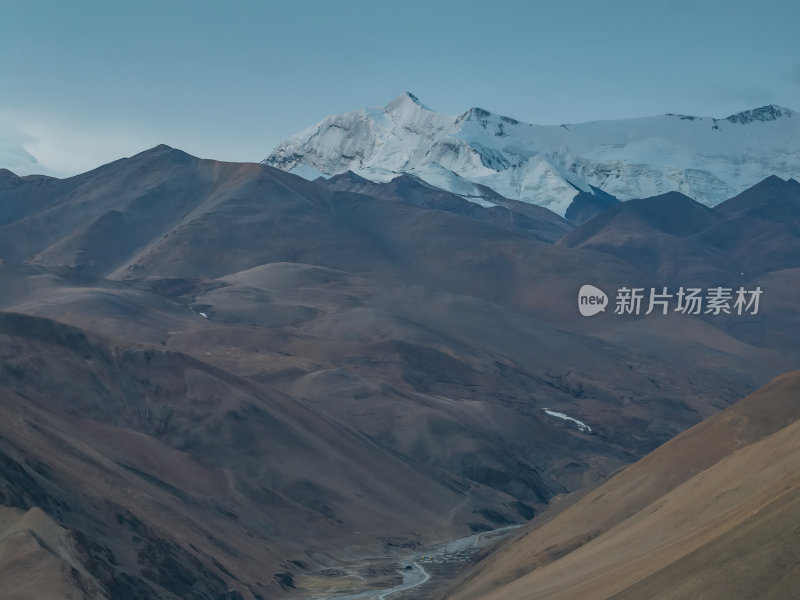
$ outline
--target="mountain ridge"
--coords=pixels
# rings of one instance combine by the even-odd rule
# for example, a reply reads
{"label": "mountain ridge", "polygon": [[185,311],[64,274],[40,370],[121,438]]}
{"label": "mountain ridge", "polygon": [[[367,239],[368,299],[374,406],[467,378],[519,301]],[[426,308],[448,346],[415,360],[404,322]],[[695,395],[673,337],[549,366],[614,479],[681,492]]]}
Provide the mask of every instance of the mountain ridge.
{"label": "mountain ridge", "polygon": [[385,106],[328,116],[306,130],[281,142],[261,163],[309,176],[332,176],[349,170],[376,183],[389,181],[402,172],[415,175],[431,184],[469,199],[481,198],[492,201],[474,188],[479,184],[490,188],[503,197],[542,205],[563,216],[578,192],[593,194],[593,187],[623,200],[679,191],[711,207],[735,195],[771,174],[789,178],[800,173],[800,120],[793,110],[772,104],[719,118],[667,113],[659,116],[545,126],[529,124],[476,107],[453,117],[430,110],[408,91]]}

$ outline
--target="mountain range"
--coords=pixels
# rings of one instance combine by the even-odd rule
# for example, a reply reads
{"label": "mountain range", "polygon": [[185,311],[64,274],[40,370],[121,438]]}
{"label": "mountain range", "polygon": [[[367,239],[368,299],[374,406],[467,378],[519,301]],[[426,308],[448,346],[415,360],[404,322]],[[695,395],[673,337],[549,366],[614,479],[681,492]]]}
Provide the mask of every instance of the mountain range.
{"label": "mountain range", "polygon": [[434,112],[411,93],[404,93],[385,106],[329,116],[302,132],[283,141],[262,162],[312,179],[352,172],[374,182],[388,182],[400,173],[414,175],[431,184],[477,203],[493,205],[494,195],[544,206],[563,216],[579,192],[596,195],[600,192],[625,200],[654,196],[674,190],[712,207],[773,174],[784,179],[795,177],[800,170],[800,116],[791,109],[770,105],[719,118],[672,114],[632,119],[543,126],[530,124],[474,107],[455,117]]}
{"label": "mountain range", "polygon": [[[409,170],[377,182],[350,170],[313,181],[264,164],[207,161],[163,145],[67,179],[0,172],[0,565],[0,597],[222,599],[297,597],[296,584],[305,575],[338,568],[342,561],[403,554],[439,541],[548,516],[553,499],[612,482],[611,476],[706,418],[710,418],[800,362],[800,347],[794,334],[800,324],[800,183],[773,174],[711,208],[677,191],[621,201],[592,188],[577,193],[579,219],[569,220],[537,204],[509,197],[479,183],[479,203]],[[587,319],[578,312],[578,290],[589,282],[613,296],[618,287],[729,286],[764,290],[758,314],[618,315],[612,309]],[[770,126],[771,121],[733,122],[729,126]]]}

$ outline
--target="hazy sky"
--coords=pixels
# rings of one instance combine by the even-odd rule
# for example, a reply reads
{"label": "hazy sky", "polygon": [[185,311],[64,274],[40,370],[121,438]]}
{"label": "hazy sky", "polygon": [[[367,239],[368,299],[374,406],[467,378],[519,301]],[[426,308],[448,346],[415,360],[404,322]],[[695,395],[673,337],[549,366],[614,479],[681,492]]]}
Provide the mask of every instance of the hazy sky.
{"label": "hazy sky", "polygon": [[722,117],[741,110],[774,103],[800,111],[800,3],[795,1],[569,0],[543,2],[400,0],[389,1],[236,1],[0,0],[0,164],[20,173],[39,171],[68,176],[164,142],[202,157],[258,162],[280,141],[332,113],[385,104],[404,90],[411,91],[435,111],[456,115],[475,105],[539,125],[631,117],[673,112]]}

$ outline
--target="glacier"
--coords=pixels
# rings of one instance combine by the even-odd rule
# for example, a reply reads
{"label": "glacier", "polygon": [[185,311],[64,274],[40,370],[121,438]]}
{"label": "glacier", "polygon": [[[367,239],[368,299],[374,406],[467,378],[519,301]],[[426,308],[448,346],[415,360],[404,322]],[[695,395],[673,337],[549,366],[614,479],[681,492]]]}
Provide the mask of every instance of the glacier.
{"label": "glacier", "polygon": [[593,187],[624,200],[678,191],[711,207],[741,192],[772,174],[786,179],[800,176],[800,115],[789,109],[771,105],[720,118],[672,114],[630,119],[555,125],[532,125],[476,107],[456,116],[438,114],[407,91],[385,106],[332,115],[278,145],[262,162],[308,178],[327,177],[350,171],[376,182],[386,182],[406,172],[482,205],[492,204],[480,189],[484,185],[502,196],[546,207],[563,216],[578,191],[594,193]]}

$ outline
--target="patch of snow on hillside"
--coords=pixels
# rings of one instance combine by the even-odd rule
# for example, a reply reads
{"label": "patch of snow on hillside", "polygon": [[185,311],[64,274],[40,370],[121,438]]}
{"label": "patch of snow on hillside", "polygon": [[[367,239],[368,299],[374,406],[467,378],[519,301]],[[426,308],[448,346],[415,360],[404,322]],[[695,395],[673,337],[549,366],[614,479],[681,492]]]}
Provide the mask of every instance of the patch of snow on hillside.
{"label": "patch of snow on hillside", "polygon": [[549,415],[563,420],[575,423],[578,429],[583,432],[588,433],[592,433],[591,427],[586,424],[563,413],[544,408],[543,410]]}

